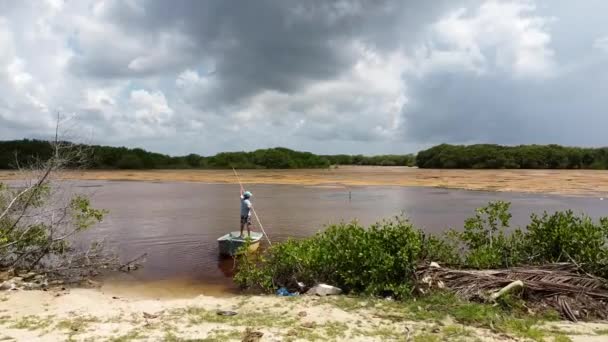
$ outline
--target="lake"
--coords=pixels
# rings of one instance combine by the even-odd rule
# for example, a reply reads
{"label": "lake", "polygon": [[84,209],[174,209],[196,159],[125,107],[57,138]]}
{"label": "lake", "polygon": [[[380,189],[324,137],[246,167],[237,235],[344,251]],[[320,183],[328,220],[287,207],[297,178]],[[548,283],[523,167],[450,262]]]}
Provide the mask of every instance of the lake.
{"label": "lake", "polygon": [[[87,238],[106,238],[109,244],[117,249],[123,260],[129,260],[143,253],[149,254],[143,269],[106,279],[107,290],[121,291],[150,292],[156,295],[177,295],[230,293],[236,289],[231,279],[233,272],[233,259],[220,258],[216,239],[227,232],[239,229],[239,185],[223,184],[112,181],[77,181],[75,185],[78,189],[90,194],[94,206],[110,210],[107,218],[87,234]],[[417,226],[429,232],[440,233],[448,227],[461,228],[466,217],[474,215],[474,209],[494,200],[512,201],[513,226],[527,224],[530,213],[570,209],[576,212],[584,212],[595,218],[608,215],[608,201],[597,198],[571,197],[538,194],[504,193],[417,187],[391,187],[367,186],[346,188],[281,185],[253,185],[247,189],[253,192],[252,200],[262,223],[272,241],[310,236],[328,224],[356,219],[364,225],[403,214]]]}

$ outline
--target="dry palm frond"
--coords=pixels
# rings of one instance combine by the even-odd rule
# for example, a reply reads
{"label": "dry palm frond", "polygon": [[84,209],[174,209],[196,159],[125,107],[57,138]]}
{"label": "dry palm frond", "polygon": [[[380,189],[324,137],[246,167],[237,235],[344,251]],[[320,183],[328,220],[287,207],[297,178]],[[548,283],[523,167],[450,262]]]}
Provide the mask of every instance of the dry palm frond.
{"label": "dry palm frond", "polygon": [[444,288],[466,299],[479,299],[488,300],[489,294],[497,291],[518,279],[524,283],[522,298],[532,302],[545,304],[555,308],[565,317],[571,320],[576,320],[576,316],[583,317],[592,316],[604,318],[608,316],[606,305],[608,301],[608,282],[604,279],[578,273],[576,265],[568,264],[550,264],[541,266],[519,267],[509,269],[489,270],[460,270],[445,268],[422,266],[417,269],[417,279],[421,279],[419,286],[421,290],[436,288]]}

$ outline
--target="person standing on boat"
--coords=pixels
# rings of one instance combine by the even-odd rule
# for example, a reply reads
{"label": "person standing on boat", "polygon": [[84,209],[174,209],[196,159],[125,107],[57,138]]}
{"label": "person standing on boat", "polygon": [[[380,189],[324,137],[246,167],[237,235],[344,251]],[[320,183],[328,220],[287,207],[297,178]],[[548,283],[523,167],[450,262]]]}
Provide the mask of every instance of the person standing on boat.
{"label": "person standing on boat", "polygon": [[252,204],[250,200],[252,193],[248,191],[244,191],[241,188],[241,201],[240,224],[240,236],[238,237],[243,237],[243,231],[246,224],[248,236],[250,236],[251,230],[251,218]]}

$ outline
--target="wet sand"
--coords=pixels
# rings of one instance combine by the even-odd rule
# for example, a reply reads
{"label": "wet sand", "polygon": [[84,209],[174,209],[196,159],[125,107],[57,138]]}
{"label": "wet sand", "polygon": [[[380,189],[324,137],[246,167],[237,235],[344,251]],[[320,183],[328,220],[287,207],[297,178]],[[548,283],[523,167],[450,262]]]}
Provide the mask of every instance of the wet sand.
{"label": "wet sand", "polygon": [[[243,183],[266,184],[281,184],[331,187],[366,186],[419,186],[507,192],[520,192],[554,194],[576,196],[589,196],[608,197],[608,171],[602,170],[443,170],[402,167],[345,166],[335,169],[263,170],[238,170]],[[231,170],[132,170],[92,171],[74,171],[63,174],[65,179],[94,180],[123,180],[140,181],[220,183],[237,183]],[[0,181],[19,178],[17,173],[10,171],[0,171]]]}

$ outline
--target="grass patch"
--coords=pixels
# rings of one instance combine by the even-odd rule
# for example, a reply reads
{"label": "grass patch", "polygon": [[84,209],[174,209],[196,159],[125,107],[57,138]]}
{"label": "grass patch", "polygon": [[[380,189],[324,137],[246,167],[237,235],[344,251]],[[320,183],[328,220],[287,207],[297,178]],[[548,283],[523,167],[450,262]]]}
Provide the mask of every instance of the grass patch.
{"label": "grass patch", "polygon": [[138,329],[133,329],[126,334],[113,338],[109,339],[110,342],[126,342],[143,337],[141,331]]}
{"label": "grass patch", "polygon": [[318,327],[317,329],[323,329],[325,335],[330,338],[345,337],[347,332],[349,328],[346,324],[342,322],[332,321],[319,326]]}
{"label": "grass patch", "polygon": [[554,338],[554,342],[572,342],[572,339],[569,337],[565,335],[555,335]]}
{"label": "grass patch", "polygon": [[324,297],[316,301],[315,304],[318,305],[328,304],[347,312],[350,312],[371,307],[373,305],[374,299],[370,299],[368,300],[360,298],[356,298],[343,296],[337,296],[331,297]]}
{"label": "grass patch", "polygon": [[323,335],[319,334],[317,328],[306,328],[301,326],[297,326],[287,332],[287,333],[283,340],[286,342],[289,342],[297,340],[316,341],[325,341],[328,339]]}
{"label": "grass patch", "polygon": [[446,340],[453,341],[457,341],[462,339],[470,341],[473,336],[473,332],[469,330],[464,327],[465,326],[450,325],[443,328],[442,331],[443,336],[446,337]]}
{"label": "grass patch", "polygon": [[0,324],[3,325],[9,322],[11,318],[11,316],[7,315],[4,315],[0,316]]}
{"label": "grass patch", "polygon": [[440,335],[436,334],[426,333],[422,333],[424,334],[420,334],[413,337],[413,341],[416,342],[441,342],[442,340]]}
{"label": "grass patch", "polygon": [[505,318],[505,319],[497,323],[500,324],[496,327],[501,331],[507,333],[511,333],[521,337],[527,338],[536,341],[544,341],[546,336],[545,332],[536,326],[539,321],[530,318],[526,319],[509,318]]}
{"label": "grass patch", "polygon": [[393,327],[377,327],[370,330],[354,329],[351,334],[352,338],[364,336],[367,337],[375,337],[380,338],[384,341],[389,340],[402,340],[408,333],[397,330]]}
{"label": "grass patch", "polygon": [[[495,332],[508,334],[537,341],[543,341],[547,336],[555,334],[549,334],[538,327],[540,322],[557,319],[554,311],[543,312],[536,315],[531,315],[520,309],[518,304],[492,306],[494,305],[464,301],[449,293],[436,293],[431,295],[401,302],[397,301],[376,301],[376,308],[383,311],[376,316],[395,321],[411,320],[439,322],[449,316],[453,318],[456,322],[470,326],[489,329]],[[453,327],[448,327],[446,334],[456,333]]]}
{"label": "grass patch", "polygon": [[30,315],[32,316],[27,316],[23,317],[15,322],[11,327],[12,328],[18,329],[37,330],[44,329],[48,327],[53,323],[50,317],[43,318],[38,316]]}
{"label": "grass patch", "polygon": [[237,339],[242,339],[244,333],[238,330],[233,330],[219,329],[211,332],[210,335],[204,340],[213,341],[227,341]]}
{"label": "grass patch", "polygon": [[347,324],[341,322],[333,321],[320,325],[316,325],[312,327],[305,327],[301,325],[296,326],[288,331],[284,339],[286,341],[302,340],[313,341],[321,341],[334,340],[337,338],[345,338],[349,329]]}
{"label": "grass patch", "polygon": [[600,335],[608,335],[608,329],[597,329],[599,330],[594,330],[595,334]]}
{"label": "grass patch", "polygon": [[85,330],[91,323],[96,323],[101,321],[97,317],[91,316],[79,316],[72,319],[64,319],[58,322],[56,326],[57,329],[66,330],[73,332],[81,332]]}
{"label": "grass patch", "polygon": [[169,313],[170,316],[176,316],[180,317],[186,315],[190,324],[213,323],[221,323],[233,326],[249,326],[272,327],[289,327],[296,323],[296,319],[282,315],[266,312],[244,311],[234,316],[225,316],[217,315],[216,311],[212,311],[198,307],[191,307],[184,309],[180,309],[174,310]]}
{"label": "grass patch", "polygon": [[209,336],[201,339],[185,339],[178,336],[173,332],[166,332],[163,338],[163,342],[220,342],[238,339],[239,340],[243,337],[243,333],[237,330],[232,330],[218,329],[210,332]]}

